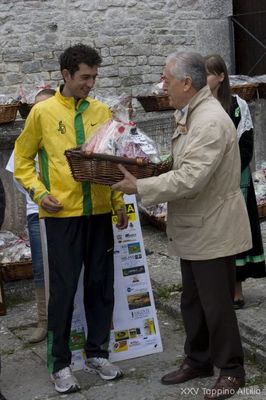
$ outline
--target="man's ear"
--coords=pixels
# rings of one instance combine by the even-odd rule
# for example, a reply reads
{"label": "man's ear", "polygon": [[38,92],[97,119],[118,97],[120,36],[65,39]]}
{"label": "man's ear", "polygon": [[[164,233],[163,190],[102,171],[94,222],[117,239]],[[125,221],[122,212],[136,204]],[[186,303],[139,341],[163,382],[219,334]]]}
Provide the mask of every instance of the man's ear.
{"label": "man's ear", "polygon": [[185,92],[189,91],[192,86],[192,80],[190,76],[187,76],[184,80],[184,90]]}
{"label": "man's ear", "polygon": [[61,73],[62,73],[62,74],[64,81],[68,81],[71,77],[71,76],[70,72],[66,69],[63,69]]}

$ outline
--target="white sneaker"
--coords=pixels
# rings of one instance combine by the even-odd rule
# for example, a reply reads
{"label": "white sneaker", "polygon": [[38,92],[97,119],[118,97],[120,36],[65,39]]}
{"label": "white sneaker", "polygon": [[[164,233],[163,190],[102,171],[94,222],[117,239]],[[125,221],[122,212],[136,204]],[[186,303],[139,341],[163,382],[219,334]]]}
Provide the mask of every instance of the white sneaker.
{"label": "white sneaker", "polygon": [[68,367],[66,367],[53,374],[51,374],[51,379],[55,386],[55,390],[60,393],[71,393],[80,390],[80,386],[77,380],[72,373],[71,369]]}
{"label": "white sneaker", "polygon": [[112,380],[121,377],[123,374],[123,372],[118,366],[111,363],[105,358],[96,357],[92,358],[88,358],[86,361],[86,371],[99,374],[100,377],[105,380]]}

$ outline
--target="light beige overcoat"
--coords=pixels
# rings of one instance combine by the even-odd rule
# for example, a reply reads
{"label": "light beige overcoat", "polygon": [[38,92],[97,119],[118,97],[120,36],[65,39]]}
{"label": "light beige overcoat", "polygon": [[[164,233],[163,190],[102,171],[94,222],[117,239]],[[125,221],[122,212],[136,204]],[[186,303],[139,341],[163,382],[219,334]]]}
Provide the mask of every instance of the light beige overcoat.
{"label": "light beige overcoat", "polygon": [[168,202],[168,211],[167,230],[169,249],[169,254],[178,256],[188,260],[201,260],[217,258],[236,254],[248,250],[252,245],[250,227],[245,202],[240,187],[240,157],[235,128],[230,118],[219,103],[212,95],[209,89],[206,85],[193,97],[184,113],[177,111],[175,115],[177,123],[177,128],[172,138],[172,153],[174,161],[172,170],[157,177],[148,178],[137,180],[138,193],[142,203],[148,205]]}

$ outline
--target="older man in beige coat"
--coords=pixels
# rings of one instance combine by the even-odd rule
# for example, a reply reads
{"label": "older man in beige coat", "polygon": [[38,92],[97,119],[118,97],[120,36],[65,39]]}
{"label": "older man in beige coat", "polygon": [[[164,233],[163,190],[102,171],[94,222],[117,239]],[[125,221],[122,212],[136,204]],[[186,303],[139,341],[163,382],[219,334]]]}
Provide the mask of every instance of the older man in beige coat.
{"label": "older man in beige coat", "polygon": [[198,53],[174,53],[167,58],[164,70],[164,89],[168,93],[171,104],[177,109],[175,116],[177,127],[172,139],[173,170],[159,176],[138,180],[120,166],[124,174],[124,179],[112,187],[116,190],[120,190],[128,194],[136,193],[143,204],[149,205],[168,201],[168,213],[167,232],[169,243],[169,254],[181,257],[183,289],[181,300],[181,307],[186,333],[185,351],[186,357],[179,369],[162,377],[162,384],[177,384],[199,377],[213,376],[213,366],[220,368],[220,374],[213,388],[205,393],[205,399],[222,399],[230,397],[245,385],[245,373],[243,365],[243,354],[236,316],[233,307],[234,283],[234,255],[247,250],[251,247],[251,235],[245,203],[240,188],[240,157],[235,128],[231,120],[219,103],[212,95],[206,83],[206,72],[203,58]]}

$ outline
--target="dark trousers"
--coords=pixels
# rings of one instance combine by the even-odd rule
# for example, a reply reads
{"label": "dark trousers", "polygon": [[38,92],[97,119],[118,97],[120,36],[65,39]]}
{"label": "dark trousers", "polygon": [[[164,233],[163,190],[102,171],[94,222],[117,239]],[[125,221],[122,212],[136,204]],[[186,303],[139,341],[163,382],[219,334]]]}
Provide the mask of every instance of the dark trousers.
{"label": "dark trousers", "polygon": [[221,370],[220,374],[226,376],[241,377],[245,375],[243,364],[243,352],[235,312],[233,308],[233,303],[235,276],[235,257],[226,257],[211,260],[193,261],[185,260],[181,260],[181,266],[183,285],[183,290],[181,298],[181,308],[186,334],[185,351],[187,363],[192,367],[198,368],[210,365],[214,365]]}
{"label": "dark trousers", "polygon": [[83,262],[84,264],[84,303],[88,332],[85,348],[88,357],[108,357],[108,345],[114,302],[113,284],[114,280],[113,251],[113,235],[111,219],[111,214],[103,214],[98,216],[63,218],[46,218],[46,225],[49,267],[49,284],[48,325],[48,357],[47,361],[49,372],[53,373],[71,364],[71,352],[69,348],[69,344],[74,298]]}

